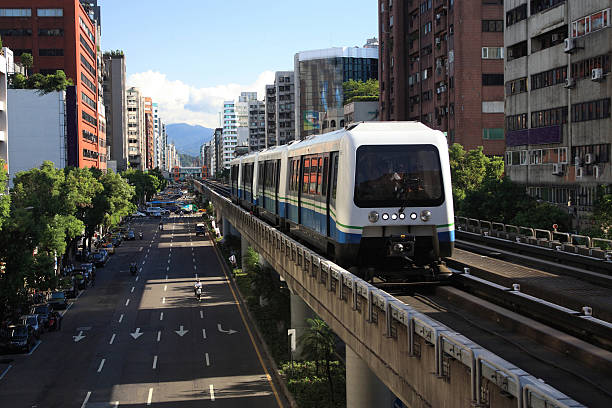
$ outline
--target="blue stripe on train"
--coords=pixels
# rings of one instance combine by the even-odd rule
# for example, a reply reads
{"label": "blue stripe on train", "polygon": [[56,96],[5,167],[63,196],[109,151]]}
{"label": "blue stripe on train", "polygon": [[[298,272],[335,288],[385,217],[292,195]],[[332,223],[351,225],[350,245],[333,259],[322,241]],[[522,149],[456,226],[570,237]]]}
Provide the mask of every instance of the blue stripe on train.
{"label": "blue stripe on train", "polygon": [[439,242],[454,242],[455,240],[455,232],[456,231],[452,230],[450,231],[438,232],[438,238]]}

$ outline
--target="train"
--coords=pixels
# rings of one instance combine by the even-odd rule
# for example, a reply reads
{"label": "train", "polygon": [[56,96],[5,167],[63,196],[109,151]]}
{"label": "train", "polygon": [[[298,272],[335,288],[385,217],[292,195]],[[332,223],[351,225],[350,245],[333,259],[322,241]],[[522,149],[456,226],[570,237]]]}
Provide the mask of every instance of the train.
{"label": "train", "polygon": [[330,133],[311,136],[285,145],[272,147],[235,158],[230,163],[230,190],[232,201],[313,248],[329,259],[361,277],[384,271],[399,271],[414,274],[418,271],[441,275],[443,266],[442,258],[451,256],[454,248],[454,214],[447,140],[443,134],[418,122],[361,122]]}

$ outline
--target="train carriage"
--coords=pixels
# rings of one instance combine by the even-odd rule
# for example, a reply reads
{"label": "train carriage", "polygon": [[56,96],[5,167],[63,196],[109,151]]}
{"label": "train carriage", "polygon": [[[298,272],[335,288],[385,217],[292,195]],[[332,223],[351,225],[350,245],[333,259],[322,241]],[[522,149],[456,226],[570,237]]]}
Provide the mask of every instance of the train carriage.
{"label": "train carriage", "polygon": [[232,191],[235,201],[317,249],[344,267],[389,269],[436,265],[439,259],[452,254],[454,243],[453,211],[449,161],[446,139],[441,133],[416,122],[370,122],[355,125],[351,127],[247,155],[232,161]]}

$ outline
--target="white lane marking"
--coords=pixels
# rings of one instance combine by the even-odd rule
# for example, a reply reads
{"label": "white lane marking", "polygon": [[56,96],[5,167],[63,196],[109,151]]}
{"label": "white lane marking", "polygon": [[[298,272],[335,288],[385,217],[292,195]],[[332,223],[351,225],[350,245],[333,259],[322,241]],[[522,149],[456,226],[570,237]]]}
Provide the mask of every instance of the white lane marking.
{"label": "white lane marking", "polygon": [[142,265],[143,265],[147,262],[143,260]]}
{"label": "white lane marking", "polygon": [[153,388],[149,388],[148,398],[147,401],[147,405],[151,405],[152,400]]}
{"label": "white lane marking", "polygon": [[109,344],[111,344],[112,345],[116,336],[116,335],[114,332],[109,342]]}
{"label": "white lane marking", "polygon": [[114,403],[114,407],[117,408],[119,405],[119,401],[115,401]]}
{"label": "white lane marking", "polygon": [[164,296],[162,299],[162,304],[165,304],[166,300],[166,299]]}
{"label": "white lane marking", "polygon": [[135,281],[138,281],[139,280],[139,276],[138,275],[135,279]]}
{"label": "white lane marking", "polygon": [[169,271],[170,267],[168,266],[167,265],[166,270]]}
{"label": "white lane marking", "polygon": [[102,371],[105,361],[105,359],[102,359],[98,368],[97,372],[100,373]]}
{"label": "white lane marking", "polygon": [[127,307],[129,305],[130,299],[127,299],[125,305]]}
{"label": "white lane marking", "polygon": [[198,274],[196,272],[195,274],[195,278],[197,279],[198,278]]}
{"label": "white lane marking", "polygon": [[206,334],[206,330],[204,329],[202,329],[203,339],[206,339],[207,338]]}
{"label": "white lane marking", "polygon": [[147,249],[147,253],[151,252],[150,251],[150,249]]}
{"label": "white lane marking", "polygon": [[164,320],[163,319],[163,317],[164,315],[162,311],[160,314],[160,321]]}
{"label": "white lane marking", "polygon": [[148,253],[147,255],[146,253],[144,258],[146,259],[148,257]]}
{"label": "white lane marking", "polygon": [[152,369],[155,370],[157,366],[157,363],[158,357],[156,354],[154,357]]}
{"label": "white lane marking", "polygon": [[171,261],[171,259],[168,259],[168,263],[172,262]]}
{"label": "white lane marking", "polygon": [[0,373],[0,380],[5,376],[10,369],[11,367],[12,369],[12,365],[9,365],[2,373],[1,375]]}
{"label": "white lane marking", "polygon": [[85,408],[86,405],[91,395],[91,391],[89,391],[86,395],[86,396],[82,404],[81,408]]}
{"label": "white lane marking", "polygon": [[133,287],[132,287],[130,292],[133,293],[135,289],[134,285]]}
{"label": "white lane marking", "polygon": [[214,392],[214,388],[213,384],[210,384],[209,386],[211,401],[214,401],[215,399]]}
{"label": "white lane marking", "polygon": [[204,317],[203,310],[200,310],[200,318],[203,319]]}
{"label": "white lane marking", "polygon": [[167,291],[167,285],[164,286],[164,291]]}
{"label": "white lane marking", "polygon": [[125,314],[121,314],[118,320],[119,323],[121,323],[123,319],[124,315]]}
{"label": "white lane marking", "polygon": [[197,267],[195,265],[193,266],[194,270],[197,270]]}
{"label": "white lane marking", "polygon": [[208,353],[205,353],[206,366],[210,366],[209,355]]}
{"label": "white lane marking", "polygon": [[39,346],[42,342],[42,340],[38,340],[38,341],[34,347],[32,349],[27,355],[31,355]]}
{"label": "white lane marking", "polygon": [[157,338],[157,342],[160,342],[161,336],[161,331],[158,331]]}
{"label": "white lane marking", "polygon": [[[168,275],[166,275],[165,279],[168,280]],[[169,270],[169,267],[166,269]]]}

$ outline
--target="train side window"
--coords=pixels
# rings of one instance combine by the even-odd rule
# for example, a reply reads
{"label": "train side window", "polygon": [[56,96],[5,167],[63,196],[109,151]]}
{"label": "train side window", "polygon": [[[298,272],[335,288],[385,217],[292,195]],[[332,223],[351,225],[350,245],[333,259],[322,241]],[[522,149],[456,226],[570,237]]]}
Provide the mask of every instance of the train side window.
{"label": "train side window", "polygon": [[264,164],[263,162],[259,164],[258,175],[258,185],[260,190],[263,189],[265,177],[265,169]]}
{"label": "train side window", "polygon": [[336,199],[337,188],[338,166],[338,157],[337,153],[334,153],[333,162],[332,166],[333,166],[331,185],[331,191],[332,199]]}
{"label": "train side window", "polygon": [[309,193],[310,177],[309,178],[311,163],[311,159],[304,159],[303,172],[303,178],[302,193],[307,194]]}
{"label": "train side window", "polygon": [[316,193],[317,195],[321,195],[322,191],[322,157],[319,157],[317,160],[316,184]]}
{"label": "train side window", "polygon": [[277,194],[279,190],[280,172],[280,160],[277,160],[275,164],[275,173],[274,171],[275,176],[274,183],[275,187],[275,191]]}
{"label": "train side window", "polygon": [[325,196],[327,195],[327,184],[328,172],[329,162],[328,164],[329,158],[325,156],[324,161],[322,175],[322,195]]}

